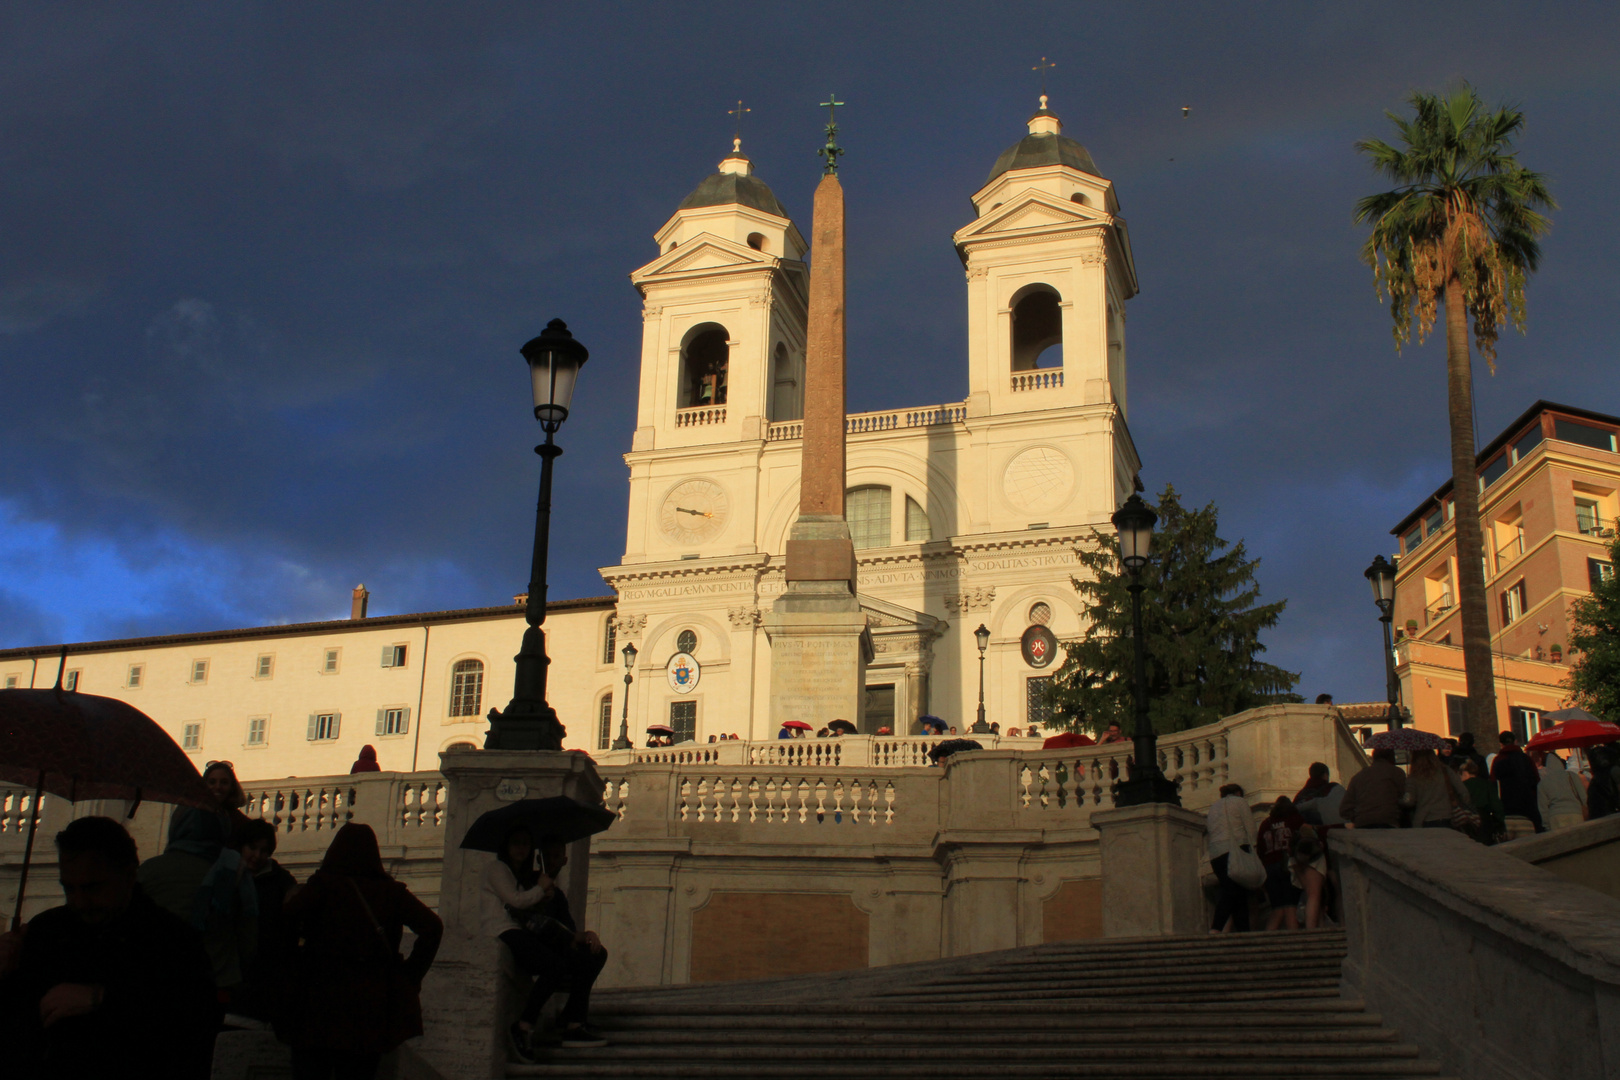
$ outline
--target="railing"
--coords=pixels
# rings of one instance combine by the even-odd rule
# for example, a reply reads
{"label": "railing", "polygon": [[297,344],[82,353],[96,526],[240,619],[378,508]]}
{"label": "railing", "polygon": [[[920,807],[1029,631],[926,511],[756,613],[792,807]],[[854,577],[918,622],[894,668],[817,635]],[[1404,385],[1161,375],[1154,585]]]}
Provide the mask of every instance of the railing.
{"label": "railing", "polygon": [[682,775],[678,780],[674,819],[680,823],[794,825],[819,824],[894,825],[896,811],[896,787],[892,780],[854,776],[696,776]]}
{"label": "railing", "polygon": [[41,806],[34,806],[34,795],[32,791],[19,788],[0,789],[0,837],[8,840],[19,837],[26,838],[31,819],[39,820]]}
{"label": "railing", "polygon": [[1496,550],[1496,560],[1499,571],[1504,565],[1524,552],[1524,541],[1522,531]]}
{"label": "railing", "polygon": [[[649,765],[709,765],[734,766],[784,765],[817,768],[831,766],[886,768],[926,767],[933,764],[927,754],[942,739],[930,736],[880,736],[856,735],[827,738],[744,740],[725,740],[708,743],[685,742],[672,746],[593,752],[593,757],[600,766]],[[975,738],[987,749],[1013,749],[1028,752],[1041,749],[1042,737],[976,736],[966,733],[955,737]]]}
{"label": "railing", "polygon": [[1011,377],[1011,391],[1016,392],[1041,389],[1061,388],[1063,384],[1063,369],[1036,370],[1023,372],[1014,372]]}
{"label": "railing", "polygon": [[1605,520],[1595,516],[1577,515],[1577,529],[1583,535],[1604,538],[1614,538],[1616,523],[1614,519]]}
{"label": "railing", "polygon": [[[1023,810],[1045,810],[1113,808],[1112,784],[1128,775],[1128,763],[1132,753],[1129,742],[1032,754],[1018,775],[1017,806]],[[1220,785],[1228,781],[1230,770],[1227,735],[1197,730],[1159,738],[1158,749],[1159,766],[1167,778],[1181,782],[1182,804],[1198,808],[1211,804]]]}
{"label": "railing", "polygon": [[1425,625],[1436,621],[1455,606],[1452,595],[1448,593],[1443,595],[1435,604],[1425,609]]}
{"label": "railing", "polygon": [[676,410],[676,428],[708,425],[724,423],[726,418],[726,406],[703,406]]}
{"label": "railing", "polygon": [[[966,402],[933,406],[852,414],[846,417],[846,434],[854,434],[959,423],[966,420]],[[766,435],[767,441],[779,441],[802,438],[803,433],[803,420],[794,420],[768,424]]]}
{"label": "railing", "polygon": [[372,826],[382,844],[432,843],[443,828],[448,795],[443,778],[438,772],[357,774],[345,777],[303,778],[267,783],[245,783],[247,802],[242,811],[249,817],[269,821],[283,838],[277,848],[288,846],[324,849],[334,831],[353,820]]}

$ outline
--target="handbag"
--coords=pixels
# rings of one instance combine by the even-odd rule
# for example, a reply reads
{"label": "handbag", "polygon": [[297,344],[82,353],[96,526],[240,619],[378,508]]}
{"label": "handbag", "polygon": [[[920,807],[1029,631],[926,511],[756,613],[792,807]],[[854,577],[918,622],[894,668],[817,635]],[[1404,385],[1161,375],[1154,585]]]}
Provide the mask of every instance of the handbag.
{"label": "handbag", "polygon": [[[1227,876],[1236,884],[1246,889],[1257,889],[1265,883],[1267,874],[1264,865],[1249,843],[1234,848],[1228,853]],[[1234,836],[1239,837],[1247,834],[1242,822],[1231,821],[1231,807],[1227,811],[1230,824],[1237,824],[1240,831],[1234,831]]]}
{"label": "handbag", "polygon": [[1472,836],[1478,831],[1482,823],[1482,817],[1472,806],[1469,800],[1459,798],[1450,777],[1445,777],[1447,793],[1451,804],[1451,827]]}
{"label": "handbag", "polygon": [[518,923],[520,929],[538,938],[542,944],[556,951],[566,951],[572,947],[575,941],[575,931],[566,924],[544,913],[538,908],[518,909],[506,904],[507,913]]}

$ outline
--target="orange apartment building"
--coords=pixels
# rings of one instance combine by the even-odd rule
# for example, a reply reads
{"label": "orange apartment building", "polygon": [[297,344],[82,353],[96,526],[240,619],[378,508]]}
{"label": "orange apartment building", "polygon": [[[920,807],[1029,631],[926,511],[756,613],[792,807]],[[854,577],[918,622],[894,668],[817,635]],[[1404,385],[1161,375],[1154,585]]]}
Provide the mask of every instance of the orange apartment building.
{"label": "orange apartment building", "polygon": [[[1539,730],[1540,713],[1566,705],[1570,604],[1616,572],[1609,552],[1620,511],[1620,417],[1539,400],[1477,454],[1485,567],[1499,726],[1526,738]],[[1402,697],[1416,727],[1444,734],[1456,733],[1467,698],[1462,658],[1452,486],[1449,481],[1391,530],[1399,539],[1394,617],[1397,669]]]}

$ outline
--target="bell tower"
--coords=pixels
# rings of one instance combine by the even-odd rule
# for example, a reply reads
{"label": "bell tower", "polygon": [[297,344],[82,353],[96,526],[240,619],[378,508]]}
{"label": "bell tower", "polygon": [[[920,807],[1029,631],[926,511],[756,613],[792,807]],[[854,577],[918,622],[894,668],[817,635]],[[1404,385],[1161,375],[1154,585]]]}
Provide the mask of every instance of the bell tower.
{"label": "bell tower", "polygon": [[690,193],[654,236],[660,254],[630,276],[645,301],[637,421],[630,454],[631,484],[625,563],[656,562],[750,553],[757,549],[755,509],[757,459],[770,423],[798,420],[802,415],[808,293],[807,244],[768,186],[756,176],[737,139],[719,167]]}
{"label": "bell tower", "polygon": [[797,419],[801,409],[807,302],[806,242],[766,184],[755,176],[738,140],[714,173],[697,186],[655,236],[660,255],[630,276],[644,299],[644,330],[635,450],[763,439],[766,422]]}
{"label": "bell tower", "polygon": [[999,156],[984,186],[971,197],[977,217],[953,237],[965,267],[968,286],[970,416],[1111,403],[1126,414],[1125,303],[1139,291],[1130,244],[1112,182],[1103,177],[1084,145],[1061,134],[1062,125],[1042,94],[1039,109],[1028,120],[1028,135]]}

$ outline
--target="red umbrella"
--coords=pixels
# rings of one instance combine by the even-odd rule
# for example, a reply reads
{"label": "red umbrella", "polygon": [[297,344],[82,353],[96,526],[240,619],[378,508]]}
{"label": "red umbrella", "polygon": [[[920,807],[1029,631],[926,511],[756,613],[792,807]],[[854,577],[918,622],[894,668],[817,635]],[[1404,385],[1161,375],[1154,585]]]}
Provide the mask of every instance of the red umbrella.
{"label": "red umbrella", "polygon": [[812,730],[812,725],[803,721],[792,720],[782,723],[782,727],[801,730]]}
{"label": "red umbrella", "polygon": [[1588,718],[1567,719],[1545,728],[1526,744],[1526,750],[1541,750],[1583,748],[1600,745],[1620,739],[1620,726],[1591,717],[1587,713]]}
{"label": "red umbrella", "polygon": [[1064,732],[1044,739],[1042,749],[1067,748],[1082,747],[1096,745],[1095,740],[1084,734],[1076,732]]}
{"label": "red umbrella", "polygon": [[0,782],[34,788],[35,793],[12,927],[18,927],[37,823],[40,794],[49,793],[71,801],[113,799],[138,803],[144,800],[212,808],[215,804],[202,778],[186,754],[156,722],[127,703],[108,698],[53,689],[0,689]]}

